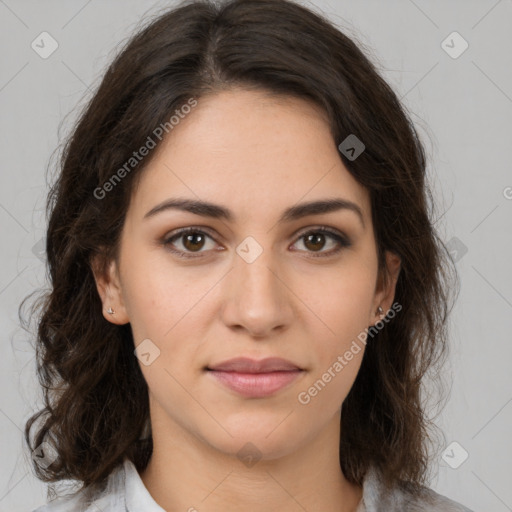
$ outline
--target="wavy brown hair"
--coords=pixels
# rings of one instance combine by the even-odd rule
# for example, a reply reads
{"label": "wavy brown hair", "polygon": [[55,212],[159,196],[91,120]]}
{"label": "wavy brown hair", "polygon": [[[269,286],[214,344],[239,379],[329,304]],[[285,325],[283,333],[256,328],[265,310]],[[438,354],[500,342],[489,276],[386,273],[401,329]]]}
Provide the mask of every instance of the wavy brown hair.
{"label": "wavy brown hair", "polygon": [[428,375],[439,371],[446,358],[450,291],[459,282],[451,258],[435,228],[433,217],[436,209],[427,180],[425,151],[406,109],[353,38],[346,36],[324,16],[288,0],[234,0],[220,3],[203,0],[186,2],[153,18],[127,41],[108,68],[95,94],[85,107],[61,152],[57,178],[48,195],[46,249],[50,286],[37,301],[37,373],[44,392],[44,408],[29,418],[25,427],[25,440],[30,450],[52,438],[58,457],[47,469],[34,464],[37,477],[47,483],[74,478],[89,490],[104,482],[126,455],[140,471],[147,465],[153,449],[152,438],[140,439],[149,417],[148,390],[136,357],[130,324],[119,326],[105,321],[91,266],[92,257],[99,257],[103,271],[110,260],[118,256],[120,235],[132,192],[155,151],[151,153],[102,199],[95,194],[147,139],[152,132],[189,100],[238,87],[311,100],[326,112],[336,145],[352,133],[365,143],[364,153],[352,161],[339,154],[350,174],[369,191],[379,260],[379,279],[386,279],[384,253],[387,249],[399,255],[402,263],[394,298],[403,308],[367,345],[361,368],[341,410],[342,433],[339,452],[341,469],[348,480],[360,485],[370,465],[378,466],[388,485],[400,482],[415,488],[425,483],[430,461],[429,443],[436,425],[426,413],[423,386]]}

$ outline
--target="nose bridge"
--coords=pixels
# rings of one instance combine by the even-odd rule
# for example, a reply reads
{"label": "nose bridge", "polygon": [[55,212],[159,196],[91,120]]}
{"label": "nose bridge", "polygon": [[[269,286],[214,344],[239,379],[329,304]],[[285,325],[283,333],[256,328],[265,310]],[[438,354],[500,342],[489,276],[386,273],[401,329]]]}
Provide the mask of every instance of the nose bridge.
{"label": "nose bridge", "polygon": [[233,270],[229,274],[230,283],[228,296],[224,297],[226,301],[224,312],[226,324],[243,326],[253,334],[264,335],[277,327],[287,324],[291,318],[291,307],[286,287],[283,283],[284,279],[279,274],[277,257],[270,248],[263,248],[253,237],[249,237],[237,247]]}
{"label": "nose bridge", "polygon": [[276,266],[270,251],[267,251],[261,255],[254,261],[250,263],[240,258],[237,264],[237,271],[240,277],[239,283],[243,287],[247,288],[247,290],[254,299],[262,298],[266,300],[275,299],[277,294],[279,294],[278,285],[278,281],[275,270],[271,269]]}

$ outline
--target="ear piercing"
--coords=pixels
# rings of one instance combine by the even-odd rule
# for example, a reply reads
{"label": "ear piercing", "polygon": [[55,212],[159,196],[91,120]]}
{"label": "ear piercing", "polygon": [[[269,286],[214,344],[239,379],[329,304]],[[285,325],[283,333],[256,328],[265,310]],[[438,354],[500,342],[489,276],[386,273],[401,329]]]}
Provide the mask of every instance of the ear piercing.
{"label": "ear piercing", "polygon": [[112,315],[113,314],[116,312],[111,308],[113,307],[109,307],[107,310],[107,313]]}
{"label": "ear piercing", "polygon": [[381,306],[379,306],[377,310],[377,312],[381,317],[385,315],[384,314],[383,310]]}

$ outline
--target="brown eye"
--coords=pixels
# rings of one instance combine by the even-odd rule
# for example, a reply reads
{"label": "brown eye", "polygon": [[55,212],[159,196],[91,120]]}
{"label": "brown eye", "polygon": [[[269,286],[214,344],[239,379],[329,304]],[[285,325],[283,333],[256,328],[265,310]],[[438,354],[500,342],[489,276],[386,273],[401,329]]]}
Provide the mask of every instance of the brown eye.
{"label": "brown eye", "polygon": [[[304,252],[314,257],[327,257],[335,255],[343,249],[352,246],[351,241],[344,234],[322,227],[305,232],[301,235],[298,240],[302,241],[305,248]],[[214,242],[213,237],[201,229],[190,227],[178,231],[166,239],[162,242],[163,246],[171,252],[181,258],[190,258],[199,257],[210,250],[215,250],[215,244],[209,249],[205,249],[208,239]],[[333,248],[327,251],[323,250],[326,246],[329,247],[329,241]]]}
{"label": "brown eye", "polygon": [[314,251],[321,250],[325,245],[325,235],[318,233],[313,234],[309,234],[304,237],[304,245],[309,249]]}
{"label": "brown eye", "polygon": [[202,251],[206,244],[207,239],[213,240],[211,236],[201,230],[193,228],[187,228],[180,231],[163,241],[163,245],[172,252],[183,258],[190,257],[194,257],[193,253],[201,254],[208,251]]}
{"label": "brown eye", "polygon": [[[315,257],[331,256],[338,253],[344,248],[350,247],[352,244],[348,238],[340,233],[338,233],[322,227],[317,229],[308,231],[300,236],[299,240],[303,240],[303,244],[306,248],[306,251]],[[329,239],[332,241],[335,249],[327,251],[321,251],[326,246]]]}
{"label": "brown eye", "polygon": [[201,233],[194,233],[192,234],[188,234],[182,235],[183,244],[186,249],[191,251],[195,251],[202,248],[204,246],[205,236]]}

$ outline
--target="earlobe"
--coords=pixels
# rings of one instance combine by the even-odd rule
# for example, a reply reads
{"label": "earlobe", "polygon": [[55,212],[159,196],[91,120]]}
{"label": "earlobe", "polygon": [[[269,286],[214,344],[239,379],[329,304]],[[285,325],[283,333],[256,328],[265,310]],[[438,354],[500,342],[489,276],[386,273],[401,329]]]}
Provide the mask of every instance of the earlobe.
{"label": "earlobe", "polygon": [[98,258],[91,259],[91,267],[95,281],[97,290],[101,300],[103,315],[106,320],[117,325],[123,325],[130,322],[125,308],[124,303],[117,265],[115,261],[111,259],[106,268],[100,266]]}

